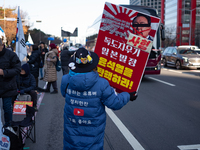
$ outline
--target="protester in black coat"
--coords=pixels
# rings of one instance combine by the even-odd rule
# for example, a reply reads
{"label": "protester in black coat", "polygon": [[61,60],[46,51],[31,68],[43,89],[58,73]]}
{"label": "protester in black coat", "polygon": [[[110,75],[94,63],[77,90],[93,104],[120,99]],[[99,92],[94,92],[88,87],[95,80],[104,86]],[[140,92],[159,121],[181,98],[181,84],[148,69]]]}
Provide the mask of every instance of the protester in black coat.
{"label": "protester in black coat", "polygon": [[37,45],[31,45],[31,52],[32,50],[30,57],[28,54],[27,57],[29,60],[27,63],[29,64],[31,74],[35,77],[36,83],[36,89],[38,86],[38,80],[39,74],[40,58],[40,52]]}
{"label": "protester in black coat", "polygon": [[25,93],[29,94],[31,97],[31,101],[33,101],[33,107],[36,107],[37,101],[37,93],[35,92],[36,82],[34,76],[30,73],[30,69],[28,64],[26,63],[27,64],[23,64],[21,68],[21,71],[20,75],[17,76],[17,83],[18,87],[18,91],[22,96]]}
{"label": "protester in black coat", "polygon": [[73,50],[68,50],[67,46],[66,48],[65,46],[61,52],[60,57],[61,55],[61,64],[63,75],[68,74],[69,73],[68,62],[72,54],[73,55],[75,51],[75,49]]}
{"label": "protester in black coat", "polygon": [[17,94],[17,90],[16,75],[20,73],[21,69],[21,63],[18,57],[15,53],[10,50],[7,49],[3,44],[1,38],[0,40],[0,98],[2,98],[3,104],[4,114],[5,126],[9,126],[11,121],[12,121],[12,100]]}

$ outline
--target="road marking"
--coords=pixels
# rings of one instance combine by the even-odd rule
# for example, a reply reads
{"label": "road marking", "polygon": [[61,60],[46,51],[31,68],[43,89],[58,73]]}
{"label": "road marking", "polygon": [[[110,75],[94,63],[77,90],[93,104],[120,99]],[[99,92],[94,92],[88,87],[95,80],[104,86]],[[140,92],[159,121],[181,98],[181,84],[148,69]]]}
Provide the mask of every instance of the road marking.
{"label": "road marking", "polygon": [[166,84],[171,86],[175,86],[175,85],[161,80],[151,77],[147,77],[149,78],[156,81]]}
{"label": "road marking", "polygon": [[[185,74],[190,75],[197,76],[199,75],[195,75],[189,72],[185,72],[177,71],[169,69],[163,68],[163,70],[167,70],[168,71],[177,73],[181,74]],[[195,72],[200,73],[200,71],[198,70],[190,70],[191,72]]]}
{"label": "road marking", "polygon": [[[39,111],[39,108],[43,99],[45,92],[42,92],[37,102],[37,108]],[[44,88],[45,90],[47,85],[48,83],[48,82],[46,82]],[[35,117],[37,113],[38,112],[36,112]]]}
{"label": "road marking", "polygon": [[136,139],[130,132],[126,127],[121,121],[113,112],[112,110],[106,107],[106,111],[109,116],[115,124],[126,139],[132,147],[134,150],[145,150],[141,145]]}
{"label": "road marking", "polygon": [[179,74],[183,73],[183,72],[172,70],[163,68],[165,69],[163,70],[166,70],[177,73],[181,73]]}
{"label": "road marking", "polygon": [[189,71],[196,72],[200,73],[200,71],[198,70],[191,70]]}
{"label": "road marking", "polygon": [[195,144],[197,145],[188,145],[176,146],[181,150],[194,150],[195,149],[200,150],[200,144]]}

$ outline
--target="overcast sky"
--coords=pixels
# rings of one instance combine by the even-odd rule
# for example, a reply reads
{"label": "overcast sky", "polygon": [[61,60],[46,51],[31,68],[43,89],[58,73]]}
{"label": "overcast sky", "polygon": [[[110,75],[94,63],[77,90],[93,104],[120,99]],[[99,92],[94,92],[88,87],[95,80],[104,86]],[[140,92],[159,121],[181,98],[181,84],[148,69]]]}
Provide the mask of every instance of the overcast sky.
{"label": "overcast sky", "polygon": [[[34,28],[41,29],[43,32],[57,36],[61,36],[61,27],[63,27],[63,31],[64,30],[72,32],[76,27],[78,27],[78,36],[77,41],[83,43],[84,39],[86,35],[86,31],[88,26],[92,25],[92,24],[98,16],[102,14],[105,2],[109,2],[117,5],[120,4],[129,4],[129,0],[106,0],[108,1],[102,0],[53,0],[55,1],[47,0],[1,0],[0,2],[0,6],[4,8],[4,2],[6,8],[9,7],[14,8],[12,7],[20,6],[20,9],[28,14],[27,18],[32,25],[33,23],[32,29]],[[41,23],[37,23],[36,20],[41,20],[42,22]]]}

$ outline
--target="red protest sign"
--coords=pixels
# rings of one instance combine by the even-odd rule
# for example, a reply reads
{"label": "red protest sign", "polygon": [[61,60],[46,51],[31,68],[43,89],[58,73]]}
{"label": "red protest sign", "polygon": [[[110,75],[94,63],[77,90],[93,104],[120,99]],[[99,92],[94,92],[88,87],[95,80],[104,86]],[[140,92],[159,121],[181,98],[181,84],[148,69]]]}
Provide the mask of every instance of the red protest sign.
{"label": "red protest sign", "polygon": [[110,3],[106,3],[104,9],[100,26],[99,32],[95,49],[95,53],[97,53],[99,57],[98,72],[100,76],[108,80],[111,86],[124,91],[130,92],[137,91],[141,80],[152,45],[154,36],[159,25],[159,18],[147,15],[128,8],[116,5]]}
{"label": "red protest sign", "polygon": [[31,101],[15,101],[14,103],[13,114],[25,114],[26,112],[26,105],[28,105],[32,107],[33,106],[33,102]]}

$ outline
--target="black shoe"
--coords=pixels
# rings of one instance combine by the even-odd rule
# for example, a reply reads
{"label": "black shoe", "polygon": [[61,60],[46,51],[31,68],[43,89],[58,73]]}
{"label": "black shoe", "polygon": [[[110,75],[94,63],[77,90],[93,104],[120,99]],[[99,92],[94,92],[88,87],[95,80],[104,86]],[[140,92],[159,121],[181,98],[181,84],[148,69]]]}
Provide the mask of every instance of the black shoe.
{"label": "black shoe", "polygon": [[39,79],[42,80],[43,80],[43,76],[42,78]]}
{"label": "black shoe", "polygon": [[45,89],[38,87],[36,88],[38,92],[45,92]]}
{"label": "black shoe", "polygon": [[34,108],[36,112],[38,111],[37,107],[35,106]]}
{"label": "black shoe", "polygon": [[50,92],[50,94],[57,94],[59,92],[56,90],[52,91],[54,92]]}
{"label": "black shoe", "polygon": [[45,88],[44,92],[49,93],[50,93],[50,90],[46,89]]}

